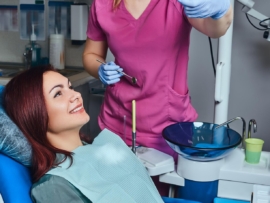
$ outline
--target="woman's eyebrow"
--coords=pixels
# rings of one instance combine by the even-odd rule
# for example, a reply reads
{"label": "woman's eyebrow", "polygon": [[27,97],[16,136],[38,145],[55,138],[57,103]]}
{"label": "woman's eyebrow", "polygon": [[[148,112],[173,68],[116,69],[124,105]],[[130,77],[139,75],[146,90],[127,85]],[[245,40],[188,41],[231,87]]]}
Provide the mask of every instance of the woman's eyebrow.
{"label": "woman's eyebrow", "polygon": [[[53,89],[58,87],[63,88],[63,85],[61,84],[57,84],[59,85],[55,85],[49,92],[50,94]],[[67,79],[67,83],[69,87],[69,83],[70,84],[72,83],[68,80],[70,79]]]}
{"label": "woman's eyebrow", "polygon": [[55,85],[49,92],[50,94],[52,90],[58,87],[64,88],[63,87],[63,85],[59,84],[60,85]]}

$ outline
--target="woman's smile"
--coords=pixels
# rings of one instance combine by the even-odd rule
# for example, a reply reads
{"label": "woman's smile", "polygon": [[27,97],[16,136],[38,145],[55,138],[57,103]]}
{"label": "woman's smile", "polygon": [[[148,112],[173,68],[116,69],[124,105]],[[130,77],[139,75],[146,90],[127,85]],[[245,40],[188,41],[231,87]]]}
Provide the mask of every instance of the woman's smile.
{"label": "woman's smile", "polygon": [[82,104],[78,104],[80,105],[77,105],[74,109],[69,112],[71,114],[79,113],[83,113],[85,110]]}

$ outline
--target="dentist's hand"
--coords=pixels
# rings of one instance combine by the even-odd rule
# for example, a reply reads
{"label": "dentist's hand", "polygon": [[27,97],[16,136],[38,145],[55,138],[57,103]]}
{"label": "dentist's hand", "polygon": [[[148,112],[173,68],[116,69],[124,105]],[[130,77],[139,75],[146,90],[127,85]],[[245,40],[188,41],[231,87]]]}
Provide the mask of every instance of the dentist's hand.
{"label": "dentist's hand", "polygon": [[124,75],[123,74],[118,72],[122,72],[124,70],[121,68],[113,62],[108,62],[110,63],[102,64],[99,67],[98,74],[100,79],[104,85],[109,85],[114,84],[120,81],[120,77]]}
{"label": "dentist's hand", "polygon": [[218,19],[224,16],[230,7],[230,0],[178,0],[184,7],[186,15],[190,18],[206,18],[210,17],[214,19]]}

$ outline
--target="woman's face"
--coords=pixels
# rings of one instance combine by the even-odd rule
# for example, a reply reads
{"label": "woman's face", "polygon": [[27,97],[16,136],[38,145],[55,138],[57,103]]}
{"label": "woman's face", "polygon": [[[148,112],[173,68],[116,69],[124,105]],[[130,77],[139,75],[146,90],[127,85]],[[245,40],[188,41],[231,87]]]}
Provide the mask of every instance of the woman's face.
{"label": "woman's face", "polygon": [[80,93],[73,90],[71,84],[67,78],[56,72],[49,71],[44,73],[43,78],[43,92],[44,96],[49,119],[48,131],[54,133],[59,133],[76,129],[80,129],[83,125],[89,121],[89,115],[85,111],[83,105],[83,101]]}

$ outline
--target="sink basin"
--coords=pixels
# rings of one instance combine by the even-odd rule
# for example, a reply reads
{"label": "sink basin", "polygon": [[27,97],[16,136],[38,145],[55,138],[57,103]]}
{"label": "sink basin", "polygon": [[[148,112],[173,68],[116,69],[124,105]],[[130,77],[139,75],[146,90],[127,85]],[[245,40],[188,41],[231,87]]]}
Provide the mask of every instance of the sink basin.
{"label": "sink basin", "polygon": [[173,150],[185,158],[196,161],[212,161],[220,159],[226,156],[241,143],[242,139],[241,135],[237,132],[227,127],[223,126],[217,129],[214,128],[218,125],[212,123],[200,122],[181,122],[174,124],[167,127],[163,130],[163,136],[166,141]]}

